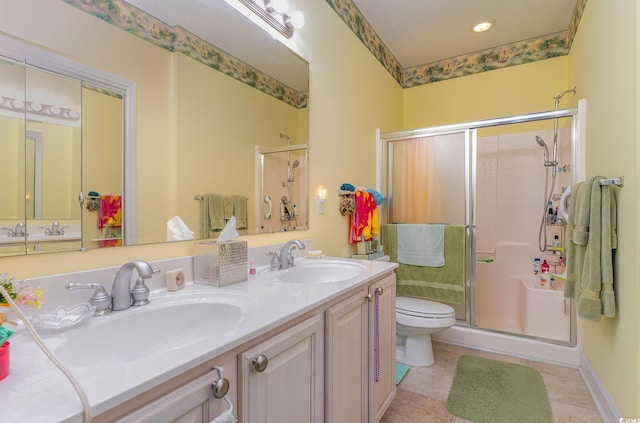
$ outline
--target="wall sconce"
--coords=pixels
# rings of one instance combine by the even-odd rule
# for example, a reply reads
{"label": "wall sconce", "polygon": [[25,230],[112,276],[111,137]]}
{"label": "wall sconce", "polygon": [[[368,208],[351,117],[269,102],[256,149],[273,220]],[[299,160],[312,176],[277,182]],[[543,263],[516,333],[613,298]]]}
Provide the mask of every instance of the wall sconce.
{"label": "wall sconce", "polygon": [[252,0],[238,0],[244,5],[286,38],[292,38],[294,30],[303,27],[305,23],[305,19],[303,13],[299,11],[288,12],[288,0],[256,0],[264,4],[264,7]]}
{"label": "wall sconce", "polygon": [[327,196],[327,189],[325,188],[321,185],[318,189],[317,200],[317,214],[320,215],[324,214],[325,210],[325,204]]}

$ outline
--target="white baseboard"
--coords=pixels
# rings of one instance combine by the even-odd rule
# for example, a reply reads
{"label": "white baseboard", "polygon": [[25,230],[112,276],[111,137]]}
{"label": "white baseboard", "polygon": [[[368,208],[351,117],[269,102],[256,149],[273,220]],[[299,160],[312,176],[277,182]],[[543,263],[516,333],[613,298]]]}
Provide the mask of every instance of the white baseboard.
{"label": "white baseboard", "polygon": [[578,368],[580,364],[581,345],[574,347],[568,347],[500,333],[459,326],[454,326],[448,329],[433,335],[432,339],[443,342],[476,349],[500,353],[537,361],[574,368]]}
{"label": "white baseboard", "polygon": [[604,422],[619,422],[623,420],[617,408],[608,393],[605,387],[601,382],[595,370],[586,355],[582,352],[579,370],[599,412],[601,417]]}

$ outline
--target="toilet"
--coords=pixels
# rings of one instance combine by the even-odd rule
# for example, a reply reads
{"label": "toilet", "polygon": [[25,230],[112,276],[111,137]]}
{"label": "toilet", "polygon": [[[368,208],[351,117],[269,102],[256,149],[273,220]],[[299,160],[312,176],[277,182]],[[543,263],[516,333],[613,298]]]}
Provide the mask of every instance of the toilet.
{"label": "toilet", "polygon": [[396,297],[396,360],[404,364],[415,366],[431,366],[434,362],[434,358],[431,340],[431,334],[436,333],[451,327],[456,323],[455,311],[451,306],[430,300],[406,297]]}

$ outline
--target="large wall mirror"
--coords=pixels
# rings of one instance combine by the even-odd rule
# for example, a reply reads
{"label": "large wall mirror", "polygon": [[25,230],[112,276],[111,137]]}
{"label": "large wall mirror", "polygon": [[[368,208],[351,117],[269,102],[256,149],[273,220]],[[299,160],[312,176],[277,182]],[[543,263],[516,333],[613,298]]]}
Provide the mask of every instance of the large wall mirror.
{"label": "large wall mirror", "polygon": [[[0,112],[3,157],[11,157],[0,170],[3,181],[0,224],[0,256],[85,248],[100,248],[177,240],[167,223],[178,217],[196,239],[215,236],[211,215],[222,211],[225,220],[236,212],[245,225],[241,233],[253,234],[277,231],[285,227],[265,227],[261,151],[302,145],[308,143],[308,64],[285,45],[276,40],[222,0],[181,2],[179,9],[171,1],[117,0],[89,2],[78,0],[58,0],[44,4],[35,0],[15,1],[0,18],[0,25],[8,38],[25,42],[49,56],[57,57],[53,72],[40,63],[38,56],[22,57],[14,50],[7,53],[0,42],[2,98],[14,95],[3,87],[17,82],[23,93],[47,93],[33,105],[73,111],[68,122],[46,122],[31,115],[13,116]],[[306,160],[289,159],[275,177],[285,185],[295,172],[298,207],[296,230],[308,228]],[[85,73],[66,72],[65,60],[79,65]],[[22,223],[26,226],[25,237],[15,237]],[[69,85],[77,99],[61,91]],[[48,88],[44,82],[50,78],[57,78]],[[96,77],[82,77],[93,70]]]}

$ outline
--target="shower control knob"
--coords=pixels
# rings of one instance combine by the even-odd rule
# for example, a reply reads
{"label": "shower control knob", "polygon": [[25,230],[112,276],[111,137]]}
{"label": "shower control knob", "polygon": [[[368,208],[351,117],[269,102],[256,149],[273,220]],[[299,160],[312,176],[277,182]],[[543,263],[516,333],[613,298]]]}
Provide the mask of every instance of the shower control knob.
{"label": "shower control knob", "polygon": [[259,373],[263,372],[267,368],[268,364],[268,359],[265,355],[261,355],[259,356],[254,358],[252,362],[253,368]]}

